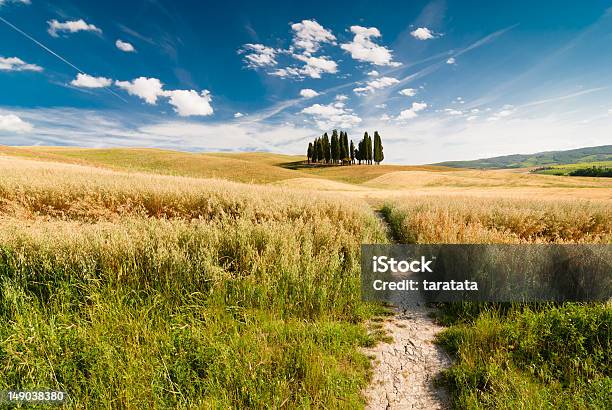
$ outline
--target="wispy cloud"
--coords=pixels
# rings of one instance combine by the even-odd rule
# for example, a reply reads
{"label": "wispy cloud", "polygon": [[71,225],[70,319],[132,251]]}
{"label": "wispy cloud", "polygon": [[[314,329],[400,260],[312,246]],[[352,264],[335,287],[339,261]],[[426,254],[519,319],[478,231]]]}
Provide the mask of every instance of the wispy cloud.
{"label": "wispy cloud", "polygon": [[35,64],[29,64],[17,57],[4,57],[0,56],[0,71],[31,71],[38,72],[43,71],[43,68]]}
{"label": "wispy cloud", "polygon": [[59,33],[65,32],[66,33],[76,33],[81,31],[99,33],[97,34],[102,34],[102,30],[94,25],[93,24],[89,24],[82,19],[70,21],[62,22],[54,19],[49,21],[48,22],[48,32],[51,36],[55,37],[59,37]]}

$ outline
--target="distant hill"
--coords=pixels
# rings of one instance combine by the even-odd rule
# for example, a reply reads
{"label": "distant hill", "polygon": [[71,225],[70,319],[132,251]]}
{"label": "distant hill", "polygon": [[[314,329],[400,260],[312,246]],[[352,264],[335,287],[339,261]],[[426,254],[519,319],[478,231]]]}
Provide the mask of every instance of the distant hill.
{"label": "distant hill", "polygon": [[243,153],[196,153],[157,149],[131,148],[107,148],[51,147],[12,147],[0,145],[0,155],[23,157],[40,160],[106,168],[117,170],[142,172],[201,178],[217,178],[250,183],[270,183],[297,178],[321,178],[350,183],[360,184],[390,172],[405,171],[458,171],[448,168],[429,166],[388,165],[334,166],[309,166],[304,163],[307,157],[298,155],[286,155],[261,152]]}
{"label": "distant hill", "polygon": [[460,168],[496,169],[513,168],[536,167],[571,164],[580,162],[585,163],[607,161],[612,161],[612,145],[604,145],[606,146],[589,147],[563,151],[555,151],[543,152],[532,154],[518,154],[488,158],[466,161],[450,161],[433,164],[435,165]]}

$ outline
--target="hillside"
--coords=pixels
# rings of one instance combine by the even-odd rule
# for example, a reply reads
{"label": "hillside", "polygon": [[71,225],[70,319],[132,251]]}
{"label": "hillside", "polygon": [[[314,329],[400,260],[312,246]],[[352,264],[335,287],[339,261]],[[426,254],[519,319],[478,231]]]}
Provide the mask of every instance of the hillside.
{"label": "hillside", "polygon": [[612,145],[604,145],[606,146],[588,147],[570,150],[542,152],[533,154],[518,154],[466,161],[450,161],[433,164],[435,165],[458,168],[500,169],[509,168],[521,168],[571,164],[580,162],[587,163],[605,161],[612,161]]}
{"label": "hillside", "polygon": [[256,183],[267,183],[296,177],[296,172],[280,167],[280,163],[295,161],[297,157],[285,155],[261,153],[227,154],[205,154],[156,149],[124,148],[101,149],[64,147],[12,147],[0,146],[0,154],[23,157],[34,159],[79,164],[111,169],[119,171],[133,171],[180,176],[204,178],[220,178],[239,182]]}
{"label": "hillside", "polygon": [[118,171],[131,171],[189,177],[225,179],[238,182],[257,183],[269,183],[298,178],[321,178],[350,183],[362,183],[390,172],[405,171],[452,171],[451,168],[431,166],[388,165],[332,166],[319,165],[313,166],[304,163],[305,156],[276,154],[263,152],[243,153],[196,153],[156,149],[132,148],[107,148],[103,149],[70,147],[16,147],[0,146],[0,154],[48,161],[68,163],[106,168]]}

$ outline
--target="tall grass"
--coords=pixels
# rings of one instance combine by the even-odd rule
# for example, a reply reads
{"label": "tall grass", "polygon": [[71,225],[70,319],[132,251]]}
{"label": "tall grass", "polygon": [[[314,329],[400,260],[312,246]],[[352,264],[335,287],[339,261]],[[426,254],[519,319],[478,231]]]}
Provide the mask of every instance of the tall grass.
{"label": "tall grass", "polygon": [[607,202],[532,200],[490,199],[481,198],[433,196],[416,199],[406,203],[385,205],[384,211],[396,234],[403,242],[410,243],[610,243],[612,239],[612,210]]}
{"label": "tall grass", "polygon": [[[612,304],[502,304],[459,303],[441,305],[441,320],[452,326],[439,335],[438,342],[455,355],[456,362],[443,377],[452,394],[454,407],[471,409],[490,408],[500,409],[533,408],[609,408],[612,401]],[[406,243],[612,243],[612,219],[608,203],[592,203],[580,201],[506,200],[447,197],[413,199],[410,203],[388,204],[382,209],[397,238]]]}
{"label": "tall grass", "polygon": [[367,206],[314,195],[304,195],[285,190],[194,179],[116,173],[68,166],[32,165],[18,162],[0,176],[0,390],[46,388],[68,391],[68,408],[255,408],[362,407],[361,389],[367,382],[369,362],[358,349],[375,342],[362,323],[378,310],[359,300],[359,247],[362,242],[385,242],[384,231]]}

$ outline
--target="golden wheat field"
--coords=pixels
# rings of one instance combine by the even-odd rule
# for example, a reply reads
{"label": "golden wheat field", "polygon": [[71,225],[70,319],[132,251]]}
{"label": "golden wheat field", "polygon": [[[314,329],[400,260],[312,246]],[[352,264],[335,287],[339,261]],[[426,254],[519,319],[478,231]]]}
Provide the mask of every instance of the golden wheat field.
{"label": "golden wheat field", "polygon": [[[304,170],[288,167],[300,158],[265,154],[190,154],[159,151],[28,148],[2,148],[0,168],[0,389],[46,387],[68,392],[67,408],[363,408],[363,393],[371,374],[371,361],[361,351],[385,336],[368,325],[387,312],[383,307],[360,301],[360,246],[364,243],[388,243],[387,230],[374,211],[384,205],[383,214],[397,237],[405,243],[612,243],[612,184],[604,179],[535,175],[520,171],[480,171],[419,167],[351,167]],[[460,318],[441,339],[462,358],[447,376],[457,408],[595,406],[605,402],[605,392],[610,382],[610,309],[600,305],[571,311],[547,309],[526,313],[524,307],[512,313],[459,308],[453,313]],[[554,339],[528,339],[534,346],[521,347],[523,356],[512,356],[515,336],[523,334],[508,323],[521,323],[525,330],[539,320],[559,327],[540,334],[559,336]],[[487,367],[473,355],[482,347],[497,353],[492,363],[505,363],[506,369]],[[557,358],[537,358],[534,352],[549,352],[556,344],[570,346]],[[541,374],[528,374],[533,363],[547,370]],[[587,370],[570,367],[577,360],[589,364]],[[583,403],[569,398],[570,394],[592,397]],[[490,390],[482,388],[480,376],[490,379]],[[580,330],[586,337],[575,342],[572,334]],[[499,386],[516,382],[514,392]]]}

